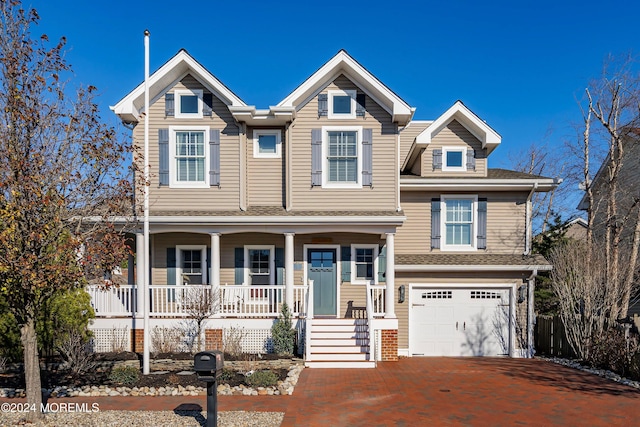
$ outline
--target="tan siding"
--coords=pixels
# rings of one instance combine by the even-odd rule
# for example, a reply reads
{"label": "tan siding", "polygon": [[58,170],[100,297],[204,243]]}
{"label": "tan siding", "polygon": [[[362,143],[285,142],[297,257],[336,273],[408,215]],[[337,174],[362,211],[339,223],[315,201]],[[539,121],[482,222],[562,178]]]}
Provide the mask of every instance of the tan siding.
{"label": "tan siding", "polygon": [[[285,134],[284,129],[279,129],[281,132],[281,158],[254,158],[254,151],[253,129],[248,129],[247,134],[246,154],[247,164],[247,185],[249,201],[248,202],[249,206],[283,206],[284,196],[283,178],[285,175],[284,166],[286,157],[284,139]],[[256,128],[262,130],[266,128]]]}
{"label": "tan siding", "polygon": [[421,121],[412,121],[409,125],[402,130],[400,134],[400,165],[402,166],[404,162],[415,139],[421,132],[429,126],[433,122]]}
{"label": "tan siding", "polygon": [[[480,176],[487,176],[487,170],[486,150],[482,149],[482,143],[457,121],[453,120],[433,138],[429,145],[422,155],[422,176],[436,176],[440,177],[453,176],[467,176],[471,175]],[[463,172],[445,172],[441,170],[433,171],[433,149],[440,149],[445,146],[466,146],[474,149],[476,160],[476,170]]]}
{"label": "tan siding", "polygon": [[[524,252],[525,239],[525,211],[527,194],[523,192],[492,192],[488,193],[477,193],[478,198],[487,198],[487,246],[486,253],[512,254]],[[396,236],[396,253],[401,254],[420,254],[440,251],[431,249],[431,198],[439,198],[442,194],[431,192],[405,191],[401,193],[401,205],[407,218],[403,226],[398,228]]]}
{"label": "tan siding", "polygon": [[[396,146],[397,142],[396,127],[391,121],[391,116],[370,98],[366,97],[366,116],[350,120],[330,120],[325,117],[317,118],[317,95],[297,112],[297,118],[290,129],[292,138],[292,206],[293,210],[316,209],[320,206],[324,209],[386,210],[395,209],[396,205],[397,171],[396,160]],[[340,126],[360,126],[373,129],[373,188],[366,187],[359,189],[325,189],[318,187],[311,188],[311,130],[325,126]],[[344,76],[340,76],[322,92],[333,89],[356,89],[355,85]]]}
{"label": "tan siding", "polygon": [[[225,104],[214,95],[213,116],[200,119],[179,119],[172,117],[165,117],[165,103],[163,94],[150,107],[149,140],[149,160],[151,180],[150,191],[150,211],[175,210],[196,210],[237,209],[239,204],[239,150],[238,146],[239,132],[234,120]],[[165,187],[159,187],[158,174],[159,157],[158,150],[158,129],[184,125],[203,126],[221,130],[221,186],[199,189],[180,189]],[[182,81],[176,84],[169,92],[179,89],[204,89],[192,76],[186,76]],[[134,143],[142,149],[144,141],[144,124],[142,120],[135,128],[133,133]]]}
{"label": "tan siding", "polygon": [[152,267],[151,284],[156,285],[167,285],[167,279],[166,272],[167,264],[167,249],[179,245],[202,245],[210,247],[210,239],[209,235],[201,234],[173,233],[165,233],[163,234],[155,234],[151,236],[152,240]]}

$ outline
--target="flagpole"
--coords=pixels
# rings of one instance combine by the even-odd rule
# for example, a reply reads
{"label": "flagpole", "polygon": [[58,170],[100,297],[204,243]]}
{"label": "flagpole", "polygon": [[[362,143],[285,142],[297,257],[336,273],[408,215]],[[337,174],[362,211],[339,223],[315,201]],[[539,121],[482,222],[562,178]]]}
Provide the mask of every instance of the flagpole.
{"label": "flagpole", "polygon": [[144,303],[143,332],[143,374],[147,376],[150,372],[150,327],[149,322],[150,300],[149,260],[150,262],[149,227],[149,123],[150,116],[149,111],[149,40],[150,32],[145,29],[144,34],[145,66],[144,93],[144,201],[144,268],[143,275],[144,279],[143,283]]}

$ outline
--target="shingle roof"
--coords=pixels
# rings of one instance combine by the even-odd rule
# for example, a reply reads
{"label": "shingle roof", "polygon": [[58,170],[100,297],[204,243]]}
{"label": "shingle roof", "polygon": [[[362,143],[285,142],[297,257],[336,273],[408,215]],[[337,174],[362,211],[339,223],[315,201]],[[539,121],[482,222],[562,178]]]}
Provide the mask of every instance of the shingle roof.
{"label": "shingle roof", "polygon": [[286,211],[283,207],[260,206],[251,206],[246,211],[236,210],[215,211],[191,210],[169,211],[152,211],[151,216],[209,216],[224,217],[228,216],[251,217],[273,216],[294,217],[308,217],[312,216],[327,217],[345,216],[350,217],[403,217],[405,212],[398,212],[394,210],[379,210],[375,211],[347,210],[336,211],[332,210],[299,210]]}
{"label": "shingle roof", "polygon": [[538,254],[526,256],[518,254],[498,254],[476,253],[472,254],[464,253],[434,253],[430,254],[395,254],[395,265],[428,265],[432,266],[439,265],[459,265],[508,266],[547,266],[551,264],[542,256]]}
{"label": "shingle roof", "polygon": [[404,173],[400,176],[403,177],[420,178],[426,180],[437,180],[445,178],[448,179],[466,179],[464,180],[473,179],[512,179],[516,180],[525,179],[552,179],[552,178],[516,171],[498,168],[489,168],[486,177],[478,175],[458,176],[442,176],[442,175],[430,177],[424,177],[408,173]]}

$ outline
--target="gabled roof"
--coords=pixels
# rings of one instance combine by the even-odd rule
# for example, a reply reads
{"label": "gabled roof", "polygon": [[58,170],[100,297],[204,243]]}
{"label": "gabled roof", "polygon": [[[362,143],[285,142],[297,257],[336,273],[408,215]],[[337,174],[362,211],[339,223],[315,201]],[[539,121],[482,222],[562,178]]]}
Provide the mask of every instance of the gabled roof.
{"label": "gabled roof", "polygon": [[413,116],[415,109],[411,107],[403,100],[348,54],[345,50],[340,50],[337,54],[315,72],[282,101],[278,105],[278,107],[293,107],[299,109],[337,77],[342,74],[351,80],[380,105],[392,116],[392,121],[403,125],[409,122]]}
{"label": "gabled roof", "polygon": [[501,142],[501,136],[469,109],[458,99],[453,105],[422,132],[418,135],[412,145],[403,165],[402,169],[405,170],[410,167],[427,145],[431,143],[432,138],[442,131],[451,121],[456,120],[463,126],[482,143],[482,147],[487,149],[487,155],[491,153]]}
{"label": "gabled roof", "polygon": [[[188,74],[192,76],[229,107],[247,106],[244,102],[189,54],[185,49],[181,49],[177,54],[170,59],[149,77],[149,96],[152,102],[160,96],[168,89]],[[137,122],[144,107],[144,81],[114,106],[109,108],[125,122]]]}

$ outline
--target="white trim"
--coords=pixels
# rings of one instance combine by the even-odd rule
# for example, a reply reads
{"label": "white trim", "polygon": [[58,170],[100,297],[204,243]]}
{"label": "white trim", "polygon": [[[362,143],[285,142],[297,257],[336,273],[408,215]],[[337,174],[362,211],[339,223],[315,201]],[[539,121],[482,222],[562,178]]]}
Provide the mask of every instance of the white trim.
{"label": "white trim", "polygon": [[[323,183],[322,188],[342,189],[358,189],[362,188],[362,140],[363,126],[322,126],[322,181]],[[331,182],[329,180],[328,147],[329,144],[328,133],[332,131],[345,131],[349,132],[354,131],[357,133],[357,138],[356,142],[357,146],[357,171],[356,176],[357,182],[353,183]]]}
{"label": "white trim", "polygon": [[356,249],[360,248],[369,249],[373,249],[373,277],[371,281],[373,285],[378,282],[379,263],[379,246],[376,244],[351,244],[351,274],[350,283],[356,285],[366,285],[368,279],[359,279],[355,276],[357,275],[356,268]]}
{"label": "white trim", "polygon": [[[478,217],[477,213],[478,197],[477,195],[464,195],[441,195],[441,206],[440,219],[441,225],[440,240],[441,238],[440,250],[444,252],[447,251],[477,251],[477,237]],[[470,235],[471,241],[471,245],[450,245],[446,243],[446,200],[472,200],[472,219]]]}
{"label": "white trim", "polygon": [[[328,90],[328,112],[327,119],[356,119],[356,98],[357,90]],[[350,113],[334,113],[333,104],[333,99],[337,96],[346,96],[350,97]]]}
{"label": "white trim", "polygon": [[[278,129],[253,129],[253,158],[281,158],[281,131]],[[263,135],[275,135],[276,140],[275,143],[275,153],[261,153],[259,149],[259,136]]]}
{"label": "white trim", "polygon": [[276,280],[275,271],[275,245],[244,245],[244,283],[248,284],[252,284],[252,281],[249,280],[251,275],[250,270],[249,250],[261,250],[265,249],[269,250],[269,285],[275,285],[275,278]]}
{"label": "white trim", "polygon": [[[442,146],[442,172],[467,172],[467,146]],[[449,166],[447,163],[447,154],[450,152],[462,152],[461,166]]]}
{"label": "white trim", "polygon": [[[193,126],[182,125],[178,126],[169,126],[169,162],[170,188],[206,188],[210,186],[209,181],[210,156],[209,137],[209,126]],[[176,152],[176,132],[184,131],[203,132],[204,136],[204,150],[205,156],[204,163],[204,181],[190,182],[178,182],[177,177]]]}
{"label": "white trim", "polygon": [[499,190],[530,190],[537,185],[537,192],[550,191],[558,185],[562,180],[547,179],[543,180],[509,179],[460,178],[456,179],[446,178],[400,178],[401,191],[418,190],[461,191],[472,190],[482,190],[486,191]]}
{"label": "white trim", "polygon": [[330,249],[335,250],[336,258],[336,316],[339,316],[340,308],[340,295],[341,285],[340,287],[341,279],[341,249],[340,245],[330,244],[303,244],[303,282],[304,284],[308,283],[308,262],[307,255],[309,249]]}
{"label": "white trim", "polygon": [[[174,92],[174,117],[184,119],[188,118],[191,119],[196,118],[198,119],[203,118],[203,89],[176,89]],[[180,106],[180,98],[183,96],[196,96],[198,103],[198,111],[195,113],[182,113]]]}
{"label": "white trim", "polygon": [[201,254],[202,284],[205,285],[207,284],[208,273],[206,254],[207,245],[175,245],[176,253],[176,274],[175,283],[178,285],[185,285],[182,279],[182,252],[188,250],[200,250]]}

